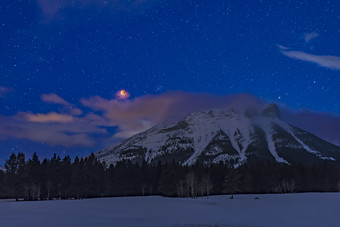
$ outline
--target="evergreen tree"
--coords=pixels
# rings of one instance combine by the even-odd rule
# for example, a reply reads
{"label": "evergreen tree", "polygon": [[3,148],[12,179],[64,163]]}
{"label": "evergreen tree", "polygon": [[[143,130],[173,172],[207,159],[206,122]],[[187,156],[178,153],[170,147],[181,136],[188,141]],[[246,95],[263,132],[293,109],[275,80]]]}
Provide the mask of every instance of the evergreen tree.
{"label": "evergreen tree", "polygon": [[72,176],[71,160],[70,156],[65,156],[61,163],[60,170],[60,176],[61,194],[61,198],[65,199],[70,197],[70,191]]}
{"label": "evergreen tree", "polygon": [[18,153],[17,158],[17,167],[16,182],[16,186],[15,190],[19,197],[25,197],[25,193],[24,195],[25,190],[24,186],[27,182],[28,180],[26,164],[25,159],[25,155],[22,153]]}
{"label": "evergreen tree", "polygon": [[189,196],[194,197],[212,194],[230,193],[232,199],[235,192],[248,193],[294,192],[319,191],[339,191],[340,173],[340,168],[332,162],[326,160],[314,165],[307,166],[294,164],[288,165],[277,163],[256,163],[243,165],[235,169],[230,169],[222,162],[216,165],[205,166],[201,164],[196,164],[190,167],[180,165],[174,161],[170,163],[157,163],[149,164],[144,161],[133,163],[129,161],[123,161],[106,169],[104,163],[99,162],[93,154],[80,160],[77,156],[72,163],[70,156],[65,156],[62,161],[55,153],[51,159],[45,159],[41,164],[38,156],[35,152],[31,159],[26,162],[24,153],[11,154],[5,164],[6,172],[0,171],[0,197],[6,197],[19,199],[23,198],[27,200],[84,198],[108,196],[161,194],[165,196]]}
{"label": "evergreen tree", "polygon": [[9,159],[5,161],[6,177],[6,183],[8,194],[9,196],[14,198],[17,200],[19,199],[20,195],[19,196],[18,185],[18,181],[17,177],[18,169],[18,162],[16,154],[12,153]]}
{"label": "evergreen tree", "polygon": [[36,200],[40,199],[42,182],[43,175],[42,173],[41,164],[39,160],[39,158],[36,152],[35,152],[32,157],[33,158],[28,161],[27,167],[28,175],[28,182],[25,182],[25,194],[26,194],[25,198],[31,200]]}
{"label": "evergreen tree", "polygon": [[6,173],[10,175],[15,175],[17,173],[18,167],[17,157],[16,154],[12,153],[9,159],[7,161],[6,159],[5,165]]}
{"label": "evergreen tree", "polygon": [[177,181],[176,170],[176,166],[175,162],[171,162],[173,163],[165,164],[161,173],[161,174],[158,187],[158,191],[164,195],[167,196],[175,196],[177,191],[176,185]]}
{"label": "evergreen tree", "polygon": [[226,193],[230,193],[231,195],[230,199],[233,199],[234,197],[234,193],[238,192],[240,189],[240,180],[241,176],[236,169],[232,168],[233,169],[230,169],[228,173],[225,175],[223,187],[223,192]]}
{"label": "evergreen tree", "polygon": [[5,188],[4,187],[5,183],[4,180],[5,182],[4,178],[5,174],[0,168],[0,198],[6,198]]}
{"label": "evergreen tree", "polygon": [[84,180],[84,162],[83,158],[79,159],[80,158],[76,157],[73,164],[71,168],[72,168],[71,186],[72,195],[75,199],[79,199],[83,198],[85,185]]}

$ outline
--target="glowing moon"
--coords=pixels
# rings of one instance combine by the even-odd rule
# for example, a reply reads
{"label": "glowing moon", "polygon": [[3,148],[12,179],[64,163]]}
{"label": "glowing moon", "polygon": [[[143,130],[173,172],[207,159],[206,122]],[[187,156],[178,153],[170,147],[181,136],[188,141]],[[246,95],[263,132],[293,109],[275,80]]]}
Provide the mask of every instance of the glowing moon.
{"label": "glowing moon", "polygon": [[128,94],[127,93],[125,90],[121,90],[120,93],[121,96],[124,97]]}
{"label": "glowing moon", "polygon": [[116,94],[117,98],[122,99],[123,99],[123,100],[128,98],[130,96],[128,92],[126,90],[123,89],[119,90]]}

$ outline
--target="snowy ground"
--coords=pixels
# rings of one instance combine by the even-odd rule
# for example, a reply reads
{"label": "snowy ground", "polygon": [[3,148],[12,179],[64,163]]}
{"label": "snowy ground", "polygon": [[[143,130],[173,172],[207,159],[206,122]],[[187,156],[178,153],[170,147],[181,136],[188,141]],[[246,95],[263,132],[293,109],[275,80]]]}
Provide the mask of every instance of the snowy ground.
{"label": "snowy ground", "polygon": [[165,198],[157,196],[143,197],[125,197],[66,201],[15,202],[11,200],[0,200],[0,226],[100,226],[340,226],[340,193],[304,193],[306,194],[236,195],[234,200],[230,200],[227,196],[214,196],[207,198],[190,199],[186,198]]}

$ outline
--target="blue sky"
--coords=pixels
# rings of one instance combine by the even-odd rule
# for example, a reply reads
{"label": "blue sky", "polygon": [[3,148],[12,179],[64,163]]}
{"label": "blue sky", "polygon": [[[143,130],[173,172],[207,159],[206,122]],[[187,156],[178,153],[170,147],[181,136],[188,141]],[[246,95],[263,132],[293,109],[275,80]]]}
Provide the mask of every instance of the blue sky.
{"label": "blue sky", "polygon": [[[269,102],[275,102],[297,111],[305,110],[329,114],[336,117],[340,115],[340,5],[339,1],[223,1],[137,0],[133,1],[113,0],[40,0],[22,1],[5,0],[0,2],[0,115],[4,123],[0,124],[1,163],[12,152],[24,151],[30,154],[36,150],[43,156],[54,152],[84,155],[108,145],[110,141],[102,142],[104,133],[106,137],[116,137],[128,123],[123,120],[104,115],[112,112],[94,105],[94,101],[98,103],[108,103],[115,108],[125,108],[132,103],[142,103],[150,97],[166,97],[176,91],[221,97],[232,94],[246,93]],[[83,146],[82,142],[71,144],[62,140],[46,139],[43,135],[47,127],[59,128],[75,141],[85,141],[89,138],[94,139],[93,143]],[[162,117],[146,114],[139,124],[128,126],[131,133],[147,127]],[[105,121],[86,129],[77,128],[81,123],[89,125],[90,114],[100,117],[106,117]],[[19,124],[36,129],[20,136],[15,130]],[[117,100],[116,92],[122,89],[128,90],[130,97],[126,100]],[[67,128],[71,122],[80,121],[78,117],[82,119],[72,131]],[[141,107],[133,107],[133,111],[142,112]],[[157,100],[151,105],[160,105]]]}

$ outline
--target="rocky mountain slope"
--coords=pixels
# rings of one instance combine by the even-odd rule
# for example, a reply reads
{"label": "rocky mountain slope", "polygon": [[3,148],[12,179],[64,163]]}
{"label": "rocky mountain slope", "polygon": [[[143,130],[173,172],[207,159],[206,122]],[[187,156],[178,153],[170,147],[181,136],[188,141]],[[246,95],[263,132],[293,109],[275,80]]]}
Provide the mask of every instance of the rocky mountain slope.
{"label": "rocky mountain slope", "polygon": [[122,160],[130,160],[134,162],[139,162],[144,160],[150,163],[159,161],[171,161],[172,159],[185,165],[191,165],[197,162],[208,164],[223,162],[229,165],[238,166],[248,162],[263,161],[271,161],[289,164],[301,162],[307,164],[314,163],[325,159],[337,162],[340,160],[340,148],[321,139],[312,134],[293,126],[289,125],[281,120],[279,110],[276,105],[272,104],[261,111],[250,110],[244,111],[238,111],[231,109],[213,109],[190,114],[180,121],[175,124],[164,126],[164,124],[159,124],[148,130],[133,136],[123,141],[118,145],[95,153],[96,157],[103,161],[105,161],[107,165],[114,164]]}

